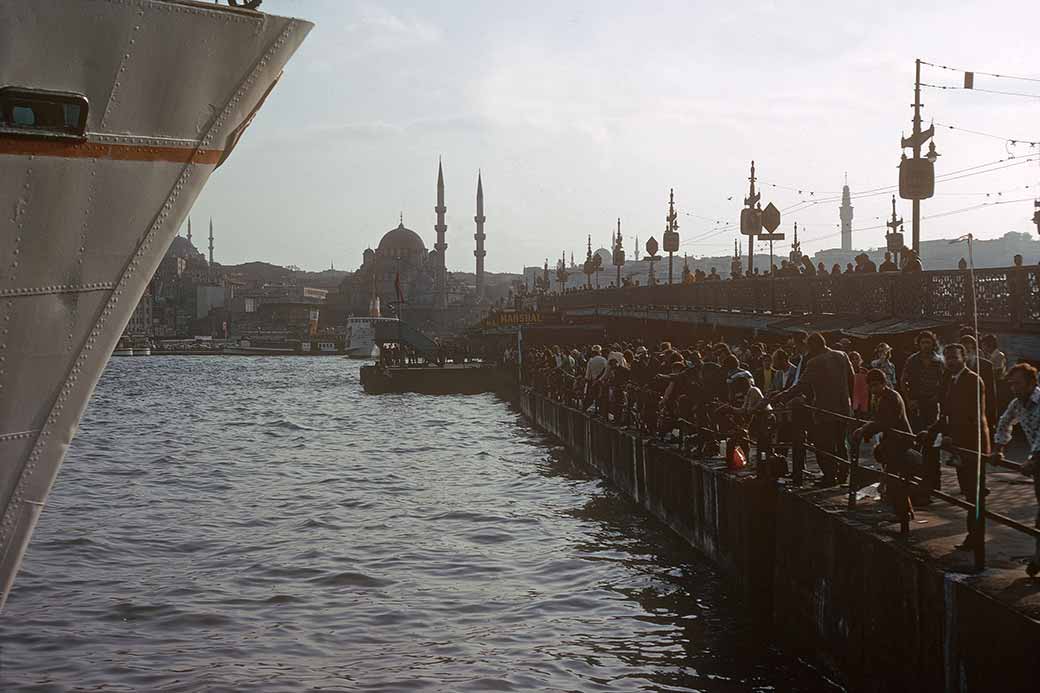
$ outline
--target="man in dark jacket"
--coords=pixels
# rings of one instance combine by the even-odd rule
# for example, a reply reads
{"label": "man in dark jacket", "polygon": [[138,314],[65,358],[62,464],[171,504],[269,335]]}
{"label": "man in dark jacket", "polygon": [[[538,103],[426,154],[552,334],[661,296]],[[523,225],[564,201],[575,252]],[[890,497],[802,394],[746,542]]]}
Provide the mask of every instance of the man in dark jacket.
{"label": "man in dark jacket", "polygon": [[[906,403],[908,416],[913,431],[917,432],[930,428],[939,418],[939,402],[942,392],[945,374],[945,363],[937,351],[937,339],[933,332],[923,331],[917,335],[916,343],[919,350],[907,358],[901,372],[900,389]],[[938,456],[932,450],[926,450],[923,475],[926,488],[931,489],[937,488],[940,473]]]}
{"label": "man in dark jacket", "polygon": [[986,412],[987,421],[995,424],[998,418],[998,410],[995,370],[992,361],[980,355],[978,351],[976,338],[969,334],[965,334],[960,337],[959,342],[965,349],[965,358],[967,367],[978,374],[982,378],[985,390]]}
{"label": "man in dark jacket", "polygon": [[[978,374],[968,369],[965,360],[965,348],[960,344],[950,344],[945,347],[944,352],[947,368],[947,376],[941,401],[941,415],[938,421],[921,435],[923,442],[929,444],[941,433],[943,449],[959,448],[967,452],[955,452],[956,458],[957,477],[961,492],[969,502],[975,503],[977,499],[979,453],[985,457],[990,451],[990,439],[986,415],[985,390],[981,379]],[[963,550],[973,550],[984,539],[976,522],[974,510],[967,513],[967,537],[957,548]]]}
{"label": "man in dark jacket", "polygon": [[[843,352],[828,348],[823,334],[813,333],[806,341],[808,352],[801,368],[797,383],[787,390],[771,398],[774,403],[781,403],[799,396],[812,396],[814,407],[845,416],[851,416],[851,395],[853,387],[854,373],[847,355]],[[810,433],[816,452],[817,463],[823,473],[823,478],[817,482],[816,486],[831,486],[847,478],[847,471],[833,458],[848,459],[848,453],[845,442],[846,426],[844,421],[816,411]]]}
{"label": "man in dark jacket", "polygon": [[852,435],[853,445],[857,446],[864,437],[880,434],[882,439],[874,449],[875,457],[885,471],[901,479],[889,478],[886,483],[889,498],[904,527],[912,515],[912,507],[906,486],[901,477],[907,472],[907,452],[914,443],[902,396],[889,386],[884,372],[875,368],[867,372],[867,380],[871,395],[878,404],[872,421],[855,430]]}

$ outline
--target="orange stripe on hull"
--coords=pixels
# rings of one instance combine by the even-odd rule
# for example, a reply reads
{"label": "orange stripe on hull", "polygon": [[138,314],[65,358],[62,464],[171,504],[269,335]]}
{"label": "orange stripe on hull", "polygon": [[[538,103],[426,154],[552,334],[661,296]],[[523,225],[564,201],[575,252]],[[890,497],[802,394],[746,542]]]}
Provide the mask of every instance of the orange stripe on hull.
{"label": "orange stripe on hull", "polygon": [[177,147],[150,146],[133,144],[78,142],[74,143],[59,141],[20,139],[22,138],[0,138],[0,155],[33,156],[79,159],[83,158],[125,161],[188,163],[215,165],[222,159],[223,151],[214,149],[193,149]]}

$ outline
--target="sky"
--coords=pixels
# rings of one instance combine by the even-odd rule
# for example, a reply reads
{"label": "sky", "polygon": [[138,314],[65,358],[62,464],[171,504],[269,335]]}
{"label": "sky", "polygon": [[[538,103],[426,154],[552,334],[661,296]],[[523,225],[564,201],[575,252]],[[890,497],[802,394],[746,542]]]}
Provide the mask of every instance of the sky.
{"label": "sky", "polygon": [[[965,70],[1025,77],[1034,81],[975,75],[975,91],[922,89],[924,126],[936,121],[937,176],[936,196],[922,203],[922,239],[952,238],[968,232],[991,239],[1010,231],[1037,233],[1031,219],[1040,180],[1040,147],[1006,140],[1040,140],[1040,2],[674,2],[369,2],[349,0],[264,0],[263,11],[305,18],[317,24],[227,163],[214,174],[191,213],[200,228],[214,218],[217,260],[226,264],[259,260],[311,269],[357,269],[363,253],[402,218],[432,249],[437,162],[442,158],[446,185],[448,268],[472,272],[476,176],[481,170],[485,195],[487,270],[515,272],[567,252],[583,258],[589,234],[594,248],[608,246],[619,217],[630,258],[636,237],[661,239],[670,188],[675,190],[682,251],[695,256],[731,254],[751,160],[755,160],[763,202],[782,209],[781,232],[797,221],[804,252],[839,246],[838,200],[846,173],[854,201],[854,247],[881,247],[897,178],[901,136],[910,132],[915,58],[956,69],[922,68],[923,83],[961,87]],[[910,201],[896,201],[910,240]]]}

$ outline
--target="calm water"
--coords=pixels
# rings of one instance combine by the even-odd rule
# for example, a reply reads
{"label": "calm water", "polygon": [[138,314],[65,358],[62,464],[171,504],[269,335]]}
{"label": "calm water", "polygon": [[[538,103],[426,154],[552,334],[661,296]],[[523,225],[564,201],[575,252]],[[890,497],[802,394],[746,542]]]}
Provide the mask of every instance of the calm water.
{"label": "calm water", "polygon": [[654,520],[577,465],[505,403],[493,397],[364,396],[358,384],[358,364],[340,359],[155,357],[113,360],[97,389],[64,465],[0,623],[0,689],[140,691],[303,690],[428,691],[758,691],[833,690],[820,675],[770,648],[713,569]]}

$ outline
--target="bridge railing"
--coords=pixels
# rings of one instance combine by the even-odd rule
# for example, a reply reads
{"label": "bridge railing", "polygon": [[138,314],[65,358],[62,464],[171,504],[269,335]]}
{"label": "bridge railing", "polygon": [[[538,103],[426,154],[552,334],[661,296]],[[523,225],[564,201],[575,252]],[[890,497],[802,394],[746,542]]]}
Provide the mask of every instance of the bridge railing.
{"label": "bridge railing", "polygon": [[[969,272],[960,270],[940,270],[914,273],[900,272],[742,279],[651,286],[596,289],[540,296],[537,303],[543,309],[605,308],[623,306],[664,306],[706,310],[797,315],[804,314],[856,315],[870,321],[887,318],[918,319],[935,319],[953,322],[969,321],[973,309]],[[1040,326],[1040,267],[983,269],[975,271],[975,295],[980,320],[989,324],[1019,328]]]}

